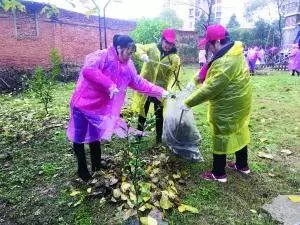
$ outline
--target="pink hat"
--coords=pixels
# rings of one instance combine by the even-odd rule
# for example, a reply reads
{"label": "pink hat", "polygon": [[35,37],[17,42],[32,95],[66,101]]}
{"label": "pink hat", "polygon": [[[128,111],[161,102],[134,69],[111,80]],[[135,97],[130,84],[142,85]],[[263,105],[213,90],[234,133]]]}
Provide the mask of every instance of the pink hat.
{"label": "pink hat", "polygon": [[207,44],[207,42],[211,41],[224,39],[226,36],[226,32],[227,32],[226,28],[221,25],[217,24],[213,25],[211,25],[207,27],[205,36],[204,37],[204,38],[199,41],[199,46],[203,46]]}
{"label": "pink hat", "polygon": [[174,30],[170,28],[166,28],[168,29],[164,29],[162,32],[162,36],[166,41],[170,43],[175,44],[176,40],[176,34]]}

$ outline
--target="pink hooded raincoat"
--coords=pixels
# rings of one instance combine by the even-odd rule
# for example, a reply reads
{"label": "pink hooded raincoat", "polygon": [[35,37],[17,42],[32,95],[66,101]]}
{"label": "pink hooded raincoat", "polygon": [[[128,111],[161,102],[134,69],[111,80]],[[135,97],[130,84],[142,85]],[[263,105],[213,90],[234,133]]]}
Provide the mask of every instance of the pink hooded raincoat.
{"label": "pink hooded raincoat", "polygon": [[[125,98],[127,86],[141,93],[160,98],[164,89],[156,86],[139,76],[131,59],[126,63],[121,63],[117,55],[115,48],[113,46],[107,49],[97,51],[87,55],[83,68],[81,70],[79,78],[77,82],[76,88],[71,98],[70,106],[71,110],[70,120],[67,132],[68,137],[72,142],[79,143],[88,143],[105,139],[109,141],[114,133],[121,137],[125,137],[128,132],[128,128],[126,122],[120,118],[121,109]],[[110,99],[109,94],[109,89],[115,87],[120,91]]]}

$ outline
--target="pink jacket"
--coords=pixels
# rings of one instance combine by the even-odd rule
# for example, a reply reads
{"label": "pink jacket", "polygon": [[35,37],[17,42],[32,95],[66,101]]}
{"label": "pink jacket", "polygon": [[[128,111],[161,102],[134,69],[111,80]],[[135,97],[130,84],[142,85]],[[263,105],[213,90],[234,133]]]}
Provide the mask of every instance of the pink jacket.
{"label": "pink jacket", "polygon": [[256,62],[259,57],[259,52],[257,48],[253,48],[248,50],[247,58],[249,61],[253,61]]}
{"label": "pink jacket", "polygon": [[288,64],[289,70],[295,70],[300,72],[300,50],[297,46],[297,48],[293,48],[293,49],[290,54],[289,57],[289,66]]}
{"label": "pink jacket", "polygon": [[[106,50],[99,50],[86,56],[85,62],[80,74],[75,91],[71,99],[71,107],[75,107],[84,112],[98,114],[98,115],[113,116],[119,117],[122,105],[123,105],[126,93],[127,87],[129,87],[139,92],[155,97],[161,97],[163,89],[149,82],[138,75],[132,60],[130,60],[126,63],[121,63],[118,58],[116,51],[114,47],[111,47]],[[109,93],[109,88],[116,87],[119,89],[119,93],[110,100]]]}

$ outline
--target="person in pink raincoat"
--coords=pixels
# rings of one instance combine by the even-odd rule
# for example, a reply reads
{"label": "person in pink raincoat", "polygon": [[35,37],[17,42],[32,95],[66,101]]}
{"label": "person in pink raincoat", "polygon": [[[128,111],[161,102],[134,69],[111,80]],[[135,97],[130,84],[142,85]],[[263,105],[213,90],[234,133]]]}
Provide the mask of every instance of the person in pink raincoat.
{"label": "person in pink raincoat", "polygon": [[113,133],[121,137],[125,137],[129,131],[126,122],[120,118],[121,109],[125,98],[127,86],[141,93],[158,98],[166,98],[170,94],[162,88],[154,85],[137,74],[135,67],[131,59],[132,54],[135,52],[135,45],[133,40],[127,35],[115,35],[113,39],[113,45],[107,49],[97,51],[87,55],[73,94],[71,98],[70,107],[70,120],[67,132],[68,139],[73,142],[74,151],[77,158],[78,166],[78,175],[83,181],[88,181],[91,177],[87,167],[86,159],[84,149],[84,143],[88,143],[91,151],[91,157],[92,171],[94,172],[100,169],[101,153],[100,140],[110,140]]}
{"label": "person in pink raincoat", "polygon": [[257,59],[260,59],[259,54],[259,49],[258,47],[254,47],[254,48],[249,49],[247,54],[247,58],[250,72],[250,76],[251,75],[253,76],[255,72],[255,67]]}
{"label": "person in pink raincoat", "polygon": [[294,76],[296,72],[299,77],[300,73],[300,40],[298,44],[293,44],[291,53],[290,53],[289,58],[289,62],[288,69],[293,72],[292,73],[291,75]]}

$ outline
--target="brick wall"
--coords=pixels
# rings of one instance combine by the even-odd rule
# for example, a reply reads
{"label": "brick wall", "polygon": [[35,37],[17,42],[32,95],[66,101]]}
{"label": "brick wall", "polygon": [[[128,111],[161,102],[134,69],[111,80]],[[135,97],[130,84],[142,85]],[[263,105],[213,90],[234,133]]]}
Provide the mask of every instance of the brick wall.
{"label": "brick wall", "polygon": [[[36,66],[49,66],[48,57],[51,48],[58,48],[64,62],[78,63],[81,64],[85,56],[92,51],[99,49],[99,39],[98,18],[93,16],[87,18],[85,15],[64,10],[60,10],[58,17],[54,19],[48,19],[44,16],[38,13],[42,7],[40,3],[27,3],[28,14],[18,13],[14,16],[10,13],[6,13],[0,10],[0,67],[28,68],[32,68]],[[135,22],[107,18],[107,41],[109,46],[112,41],[113,35],[117,33],[127,34],[135,28],[136,24]],[[102,32],[102,39],[104,43],[104,36]]]}
{"label": "brick wall", "polygon": [[[88,53],[99,49],[99,37],[98,18],[94,16],[87,17],[82,14],[60,9],[59,15],[55,18],[49,19],[39,13],[43,6],[41,3],[26,2],[27,13],[18,13],[14,17],[12,13],[7,13],[0,10],[0,68],[7,67],[12,67],[15,69],[30,69],[38,66],[49,67],[48,57],[49,59],[49,53],[52,48],[58,48],[64,63],[81,64]],[[197,61],[196,44],[198,36],[196,32],[188,31],[177,31],[177,35],[179,48],[179,53],[183,62],[192,63]],[[135,28],[136,22],[107,18],[107,40],[108,46],[111,44],[113,35],[117,33],[123,34],[127,34]],[[102,45],[104,49],[104,35],[102,30]]]}

